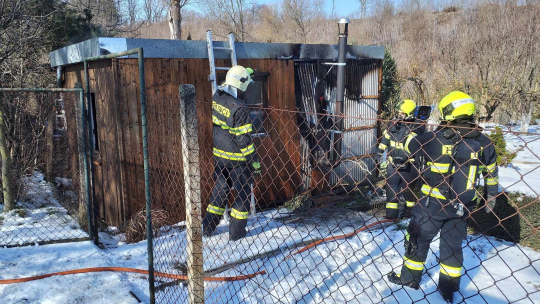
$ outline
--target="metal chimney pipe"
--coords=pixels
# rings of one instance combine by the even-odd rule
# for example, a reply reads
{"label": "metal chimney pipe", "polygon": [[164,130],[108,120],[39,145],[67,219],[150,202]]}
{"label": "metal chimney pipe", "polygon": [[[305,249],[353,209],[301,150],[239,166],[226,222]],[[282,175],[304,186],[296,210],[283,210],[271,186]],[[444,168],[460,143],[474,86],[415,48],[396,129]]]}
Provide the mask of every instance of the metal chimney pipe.
{"label": "metal chimney pipe", "polygon": [[338,23],[339,38],[338,45],[337,80],[336,108],[336,112],[334,140],[334,149],[336,153],[332,153],[334,164],[338,164],[342,153],[342,140],[344,128],[344,97],[345,93],[346,67],[347,44],[348,32],[348,26],[351,21],[347,18],[341,18]]}
{"label": "metal chimney pipe", "polygon": [[57,68],[56,75],[56,87],[58,88],[62,88],[62,80],[63,68],[62,66],[58,66]]}
{"label": "metal chimney pipe", "polygon": [[[339,48],[338,55],[337,85],[337,95],[336,102],[343,104],[344,100],[345,82],[346,73],[345,75],[346,68],[346,57],[348,49],[347,41],[348,37],[348,25],[350,24],[350,20],[347,18],[341,18],[338,23],[339,35],[339,40],[338,44]],[[343,110],[343,107],[340,108]]]}

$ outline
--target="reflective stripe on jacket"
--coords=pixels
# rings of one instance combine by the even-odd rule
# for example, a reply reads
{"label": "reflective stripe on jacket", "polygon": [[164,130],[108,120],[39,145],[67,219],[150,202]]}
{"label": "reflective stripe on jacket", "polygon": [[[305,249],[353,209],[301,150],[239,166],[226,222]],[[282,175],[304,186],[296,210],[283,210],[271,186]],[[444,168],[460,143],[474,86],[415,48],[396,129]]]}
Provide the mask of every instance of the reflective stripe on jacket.
{"label": "reflective stripe on jacket", "polygon": [[233,97],[223,91],[219,90],[213,95],[212,110],[213,134],[213,153],[218,164],[230,168],[252,162],[255,154],[255,148],[252,142],[250,134],[253,130],[248,108],[242,100]]}
{"label": "reflective stripe on jacket", "polygon": [[414,137],[409,137],[404,147],[405,151],[414,155],[420,153],[425,156],[429,168],[425,170],[422,177],[424,184],[421,190],[423,194],[445,201],[456,200],[466,205],[477,197],[476,188],[479,176],[482,171],[481,165],[488,163],[493,156],[493,151],[484,149],[481,137],[485,136],[478,130],[467,128],[461,129],[457,126],[452,128],[446,127],[441,127],[435,131]]}

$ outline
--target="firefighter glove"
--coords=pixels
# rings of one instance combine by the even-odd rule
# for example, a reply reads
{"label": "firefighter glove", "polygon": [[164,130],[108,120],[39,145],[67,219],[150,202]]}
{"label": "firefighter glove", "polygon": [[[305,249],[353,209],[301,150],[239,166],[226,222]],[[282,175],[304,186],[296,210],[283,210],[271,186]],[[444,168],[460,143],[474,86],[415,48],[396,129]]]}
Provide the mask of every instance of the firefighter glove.
{"label": "firefighter glove", "polygon": [[253,175],[260,175],[261,173],[261,167],[260,162],[254,162],[250,165],[252,166],[252,171]]}

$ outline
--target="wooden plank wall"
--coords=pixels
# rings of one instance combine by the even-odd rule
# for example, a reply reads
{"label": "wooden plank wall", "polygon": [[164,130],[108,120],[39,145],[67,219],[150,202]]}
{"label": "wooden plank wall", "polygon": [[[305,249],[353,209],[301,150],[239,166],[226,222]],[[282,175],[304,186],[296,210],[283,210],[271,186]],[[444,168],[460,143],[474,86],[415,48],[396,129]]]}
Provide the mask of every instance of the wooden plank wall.
{"label": "wooden plank wall", "polygon": [[[93,154],[99,156],[102,162],[93,164],[94,205],[99,209],[99,217],[110,224],[118,226],[132,215],[125,212],[124,188],[122,184],[123,168],[120,157],[123,152],[122,139],[119,132],[119,122],[118,104],[119,100],[118,89],[118,60],[104,60],[89,63],[90,92],[95,94],[96,113],[99,151]],[[82,64],[67,66],[64,73],[64,86],[71,89],[77,81],[84,84],[84,76]]]}
{"label": "wooden plank wall", "polygon": [[[212,150],[211,87],[208,81],[209,68],[207,59],[145,59],[145,65],[148,111],[149,145],[153,209],[162,209],[173,215],[174,221],[183,220],[185,216],[180,133],[179,129],[178,85],[195,84],[198,103],[199,133],[201,152],[201,171],[203,204],[208,204],[212,185],[213,159]],[[119,225],[145,206],[142,146],[142,136],[140,122],[139,78],[137,59],[120,59],[116,60],[90,63],[91,88],[104,88],[95,94],[98,102],[98,124],[102,162],[100,174],[103,182],[96,181],[96,190],[101,192],[103,197],[99,203],[101,216],[110,224]],[[268,78],[268,106],[276,110],[268,110],[265,126],[269,136],[255,140],[263,168],[263,178],[256,183],[255,193],[260,208],[276,200],[284,200],[293,196],[301,184],[300,173],[300,137],[296,123],[295,111],[294,85],[294,62],[290,60],[240,60],[239,64],[251,67],[270,74]],[[73,87],[75,82],[84,82],[82,75],[82,65],[73,65],[65,69],[65,87]],[[231,64],[225,60],[217,60],[217,66],[227,66]]]}
{"label": "wooden plank wall", "polygon": [[[209,69],[207,59],[146,59],[145,64],[148,110],[149,146],[153,208],[166,210],[174,215],[176,219],[184,219],[182,164],[181,159],[181,140],[178,125],[178,85],[187,83],[195,85],[198,103],[199,134],[201,151],[201,170],[203,203],[208,205],[212,184],[213,161],[212,148],[212,129],[210,101],[212,96],[211,87],[208,81]],[[264,180],[257,183],[255,190],[257,201],[263,207],[270,202],[289,198],[293,196],[300,182],[299,168],[300,156],[298,152],[299,134],[296,125],[296,116],[290,112],[269,111],[266,125],[269,135],[266,139],[256,139],[259,154],[265,170]],[[294,62],[285,60],[240,60],[239,64],[252,67],[270,74],[268,81],[269,106],[278,109],[295,110],[294,89]],[[128,191],[129,210],[140,210],[144,205],[144,188],[142,171],[138,170],[142,165],[142,154],[139,132],[132,130],[138,124],[134,115],[129,124],[123,118],[124,144],[132,148],[124,150],[125,160],[128,165],[126,171],[126,184]],[[138,85],[138,70],[137,61],[133,59],[121,59],[119,68],[120,80],[120,90],[131,85]],[[139,104],[138,95],[125,99],[127,107],[133,109]],[[224,60],[217,60],[217,66],[226,66],[231,64]]]}

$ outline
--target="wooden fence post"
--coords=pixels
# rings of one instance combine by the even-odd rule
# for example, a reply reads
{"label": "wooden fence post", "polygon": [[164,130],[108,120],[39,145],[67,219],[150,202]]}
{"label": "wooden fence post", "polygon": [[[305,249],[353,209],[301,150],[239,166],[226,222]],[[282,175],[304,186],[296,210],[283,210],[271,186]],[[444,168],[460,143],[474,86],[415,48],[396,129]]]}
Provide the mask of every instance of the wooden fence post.
{"label": "wooden fence post", "polygon": [[185,189],[186,219],[187,237],[187,267],[189,304],[204,304],[204,280],[203,257],[202,229],[200,175],[198,128],[195,93],[195,87],[192,85],[179,85],[180,107],[180,115],[182,146],[183,165]]}

